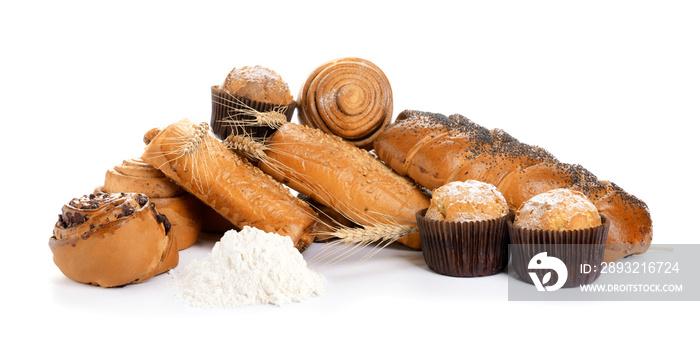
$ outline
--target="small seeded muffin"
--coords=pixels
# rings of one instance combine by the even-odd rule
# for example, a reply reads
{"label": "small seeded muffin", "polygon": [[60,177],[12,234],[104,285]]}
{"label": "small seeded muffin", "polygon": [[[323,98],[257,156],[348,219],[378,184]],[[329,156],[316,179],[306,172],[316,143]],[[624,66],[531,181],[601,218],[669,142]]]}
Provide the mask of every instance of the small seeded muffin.
{"label": "small seeded muffin", "polygon": [[601,219],[597,209],[587,198],[582,192],[562,188],[548,191],[535,196],[522,204],[517,210],[514,222],[515,227],[522,227],[531,229],[552,230],[558,231],[563,230],[583,229],[587,228],[596,227],[601,225]]}
{"label": "small seeded muffin", "polygon": [[430,206],[426,214],[426,218],[434,220],[453,221],[467,221],[484,220],[498,218],[508,214],[509,210],[508,205],[503,195],[491,184],[486,183],[473,180],[468,180],[463,182],[456,181],[444,185],[433,192]]}
{"label": "small seeded muffin", "polygon": [[[523,281],[540,287],[547,286],[568,288],[591,283],[600,276],[600,271],[581,272],[583,264],[594,266],[603,262],[610,221],[600,214],[594,204],[581,192],[574,190],[561,188],[551,190],[537,195],[522,203],[516,212],[514,220],[508,222],[512,262],[509,266]],[[530,262],[543,252],[562,261],[567,269],[567,276],[559,281],[559,272],[555,275],[546,275],[551,271],[546,268],[537,268],[531,273]],[[533,282],[532,273],[536,274],[538,278],[542,278],[542,283]]]}
{"label": "small seeded muffin", "polygon": [[257,65],[235,68],[230,71],[221,85],[211,86],[212,106],[211,128],[215,135],[224,141],[231,134],[250,136],[257,139],[267,138],[280,126],[286,122],[290,122],[296,107],[296,103],[290,93],[288,84],[276,72],[261,66]]}
{"label": "small seeded muffin", "polygon": [[493,185],[473,180],[462,182],[451,182],[440,187],[433,192],[430,207],[417,212],[416,217],[423,247],[423,256],[429,268],[440,274],[461,277],[469,277],[493,275],[503,271],[508,261],[508,234],[505,222],[512,216],[505,198]]}
{"label": "small seeded muffin", "polygon": [[287,83],[276,72],[261,66],[257,65],[255,66],[246,66],[239,68],[234,68],[219,87],[219,89],[225,91],[231,95],[263,103],[279,105],[287,105],[293,103],[293,98],[291,94]]}

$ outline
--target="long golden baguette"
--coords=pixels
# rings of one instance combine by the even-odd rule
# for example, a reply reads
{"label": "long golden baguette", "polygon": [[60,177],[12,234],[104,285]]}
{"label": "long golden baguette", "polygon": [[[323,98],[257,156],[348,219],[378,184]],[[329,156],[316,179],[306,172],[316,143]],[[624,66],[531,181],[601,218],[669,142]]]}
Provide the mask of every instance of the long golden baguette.
{"label": "long golden baguette", "polygon": [[211,135],[206,124],[198,126],[187,120],[183,120],[169,126],[162,130],[151,130],[144,138],[148,144],[142,157],[146,162],[159,169],[166,175],[238,227],[248,226],[290,237],[301,252],[313,241],[316,221],[316,214],[310,206],[295,196],[286,188],[241,157],[230,151],[218,140]]}
{"label": "long golden baguette", "polygon": [[[397,174],[368,152],[358,148],[335,136],[301,125],[288,123],[281,126],[269,139],[265,153],[259,164],[261,169],[279,181],[319,203],[335,210],[356,223],[366,227],[377,227],[377,225],[407,225],[415,228],[415,213],[429,206],[429,198],[411,180]],[[420,234],[414,232],[396,239],[400,243],[414,249],[421,249]]]}
{"label": "long golden baguette", "polygon": [[438,114],[408,110],[399,114],[396,120],[375,141],[374,148],[379,158],[400,173],[404,173],[428,189],[434,189],[450,181],[474,179],[490,183],[498,187],[512,208],[517,208],[521,203],[535,195],[551,189],[566,187],[578,189],[588,195],[601,213],[608,217],[611,223],[607,241],[605,261],[614,261],[629,255],[644,253],[650,246],[653,235],[652,222],[649,210],[645,203],[616,186],[598,180],[595,175],[580,166],[560,162],[545,150],[524,144],[497,130],[490,130],[491,137],[484,135],[485,129],[459,115],[446,116]]}

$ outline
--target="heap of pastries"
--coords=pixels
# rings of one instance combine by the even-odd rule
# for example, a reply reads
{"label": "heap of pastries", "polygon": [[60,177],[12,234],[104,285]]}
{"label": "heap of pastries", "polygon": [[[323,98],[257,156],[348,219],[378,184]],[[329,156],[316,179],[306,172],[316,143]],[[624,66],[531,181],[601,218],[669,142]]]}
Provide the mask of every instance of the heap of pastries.
{"label": "heap of pastries", "polygon": [[[429,205],[429,197],[409,179],[398,175],[379,161],[367,151],[356,147],[341,139],[319,130],[300,125],[290,123],[282,126],[272,135],[266,147],[265,155],[259,163],[260,168],[278,181],[307,196],[315,201],[340,213],[358,225],[375,228],[379,225],[395,225],[414,222],[415,212]],[[415,249],[421,249],[420,238],[418,232],[413,231],[397,238],[397,241]]]}
{"label": "heap of pastries", "polygon": [[171,234],[177,244],[177,248],[181,250],[189,247],[197,241],[202,225],[201,215],[202,211],[201,204],[197,199],[164,175],[161,171],[139,158],[126,160],[106,172],[104,185],[97,188],[95,192],[118,193],[140,193],[146,195],[157,207],[159,212],[167,217],[172,226]]}
{"label": "heap of pastries", "polygon": [[163,168],[166,175],[239,228],[248,226],[290,237],[298,249],[305,250],[313,240],[316,221],[316,216],[312,208],[295,196],[284,186],[241,157],[226,148],[224,144],[212,136],[206,123],[196,125],[187,120],[181,120],[161,130],[148,132],[154,137],[147,137],[148,144],[142,156],[145,161],[157,168]]}
{"label": "heap of pastries", "polygon": [[379,158],[400,174],[406,175],[431,191],[446,183],[471,179],[490,183],[497,187],[506,199],[511,209],[516,210],[522,203],[536,195],[557,188],[569,188],[578,190],[588,196],[600,213],[607,217],[610,222],[610,228],[607,240],[606,261],[614,261],[629,255],[643,253],[649,248],[652,238],[652,222],[648,208],[644,202],[610,182],[600,180],[589,171],[579,165],[560,162],[550,153],[536,146],[531,146],[520,142],[502,130],[489,130],[460,115],[445,116],[440,114],[406,110],[398,115],[397,119],[376,139],[374,148]]}
{"label": "heap of pastries", "polygon": [[[330,241],[338,228],[366,231],[359,238],[373,232],[369,241],[380,239],[399,242],[413,249],[423,249],[427,264],[439,273],[461,276],[491,275],[502,271],[507,261],[508,232],[505,224],[517,209],[518,215],[512,228],[534,230],[532,223],[547,224],[546,232],[577,227],[583,223],[606,230],[605,260],[612,261],[631,254],[643,253],[652,241],[652,224],[646,204],[609,181],[602,181],[579,165],[562,163],[543,148],[522,143],[502,130],[485,128],[462,116],[405,110],[392,122],[392,89],[384,73],[375,64],[360,58],[344,58],[325,63],[311,73],[299,92],[299,124],[290,123],[297,104],[280,74],[260,66],[235,67],[219,86],[212,86],[212,125],[184,120],[145,133],[146,146],[141,158],[127,160],[107,172],[104,183],[93,194],[77,198],[64,206],[49,243],[56,264],[71,280],[109,287],[141,282],[178,265],[178,251],[193,245],[200,231],[215,227],[221,231],[249,226],[291,237],[300,252],[314,241]],[[538,195],[563,188],[588,202],[588,212],[576,208],[576,215],[562,223],[569,201],[555,206],[560,212],[549,212],[550,218],[534,216],[545,212],[537,208]],[[293,194],[290,188],[299,193],[303,200]]]}

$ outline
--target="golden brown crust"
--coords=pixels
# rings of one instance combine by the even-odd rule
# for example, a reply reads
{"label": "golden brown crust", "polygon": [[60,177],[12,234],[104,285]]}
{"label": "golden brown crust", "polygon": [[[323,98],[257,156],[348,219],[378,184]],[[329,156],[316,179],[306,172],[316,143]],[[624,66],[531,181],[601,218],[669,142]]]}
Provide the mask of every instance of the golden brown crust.
{"label": "golden brown crust", "polygon": [[594,203],[600,213],[610,219],[611,224],[608,234],[604,260],[607,262],[615,261],[633,254],[642,254],[650,247],[653,235],[653,229],[652,222],[649,210],[646,204],[638,198],[618,189],[603,196]]}
{"label": "golden brown crust", "polygon": [[553,157],[545,151],[517,141],[501,143],[481,152],[466,160],[461,162],[459,167],[449,175],[447,181],[463,181],[471,179],[496,185],[508,174],[515,171],[546,161],[554,161]]}
{"label": "golden brown crust", "polygon": [[651,245],[653,234],[653,229],[651,217],[648,207],[643,201],[628,193],[614,183],[607,181],[590,181],[573,184],[570,188],[583,192],[594,204],[600,213],[609,218],[611,222],[608,237],[605,255],[605,261],[615,261],[630,255],[644,253]]}
{"label": "golden brown crust", "polygon": [[232,95],[248,99],[254,101],[278,105],[288,105],[293,103],[293,98],[289,90],[288,84],[282,79],[280,75],[273,71],[264,67],[256,65],[257,66],[245,66],[241,68],[235,68],[230,71],[220,88]]}
{"label": "golden brown crust", "polygon": [[159,170],[139,158],[122,161],[124,162],[107,171],[104,185],[95,191],[113,193],[142,193],[148,196],[159,212],[167,216],[172,226],[171,235],[177,243],[178,250],[183,250],[194,244],[197,240],[202,226],[201,213],[204,205],[192,195],[187,193],[184,189],[168,178]]}
{"label": "golden brown crust", "polygon": [[139,158],[124,160],[122,164],[118,165],[107,171],[103,188],[101,189],[103,192],[116,193],[122,192],[143,193],[147,195],[151,198],[164,198],[180,196],[186,193],[186,191],[169,179],[160,171]]}
{"label": "golden brown crust", "polygon": [[441,136],[437,136],[432,140],[424,142],[424,144],[415,150],[407,175],[426,188],[432,190],[437,188],[447,183],[449,177],[462,163],[467,161],[474,156],[477,150],[474,145],[476,140],[473,134],[456,131]]}
{"label": "golden brown crust", "polygon": [[593,175],[580,166],[556,162],[543,162],[510,173],[503,177],[497,186],[508,202],[512,210],[516,210],[523,203],[537,194],[543,193],[553,189],[567,187],[578,182],[590,181],[596,179]]}
{"label": "golden brown crust", "polygon": [[[289,123],[282,126],[270,139],[267,159],[260,162],[260,168],[281,182],[325,206],[332,208],[360,225],[395,224],[401,221],[415,222],[415,214],[418,210],[429,207],[429,199],[410,180],[396,174],[366,151],[351,145],[335,136],[329,135],[319,130]],[[416,232],[397,241],[415,249],[420,249],[420,236]]]}
{"label": "golden brown crust", "polygon": [[463,116],[455,114],[448,117],[438,114],[415,111],[403,111],[397,118],[396,122],[380,135],[375,143],[375,150],[380,159],[388,164],[400,174],[405,174],[427,189],[432,190],[447,183],[450,176],[459,168],[461,164],[480,152],[486,150],[492,146],[492,137],[489,130],[480,126]]}
{"label": "golden brown crust", "polygon": [[190,194],[185,194],[180,196],[167,198],[152,198],[151,200],[155,205],[157,210],[168,218],[172,226],[171,235],[176,242],[178,250],[182,250],[190,247],[197,241],[202,227],[202,221],[201,217],[203,204],[197,198]]}
{"label": "golden brown crust", "polygon": [[312,242],[316,218],[314,211],[305,203],[291,194],[290,191],[244,159],[230,151],[209,133],[206,124],[196,126],[188,120],[183,120],[169,126],[156,135],[146,148],[142,158],[155,167],[160,169],[169,177],[236,226],[242,228],[247,225],[269,232],[291,237],[298,249],[303,250]]}
{"label": "golden brown crust", "polygon": [[316,68],[308,77],[299,93],[299,120],[301,124],[338,136],[360,148],[371,149],[376,137],[391,123],[393,108],[392,89],[387,78],[380,68],[370,61],[358,58],[348,57],[327,62]]}
{"label": "golden brown crust", "polygon": [[422,144],[430,141],[436,137],[446,135],[448,128],[434,123],[437,121],[446,122],[448,121],[445,115],[407,110],[400,113],[394,122],[380,135],[374,143],[374,149],[378,157],[393,169],[400,175],[407,175],[415,150],[419,149]]}
{"label": "golden brown crust", "polygon": [[156,211],[154,206],[145,195],[128,194],[94,194],[75,199],[63,207],[59,220],[54,227],[54,234],[48,242],[54,256],[54,262],[67,277],[76,281],[107,287],[114,287],[141,282],[177,266],[179,257],[175,241],[168,233],[169,225],[166,218]]}
{"label": "golden brown crust", "polygon": [[571,185],[567,188],[581,192],[586,195],[587,198],[593,202],[597,201],[604,196],[614,191],[621,191],[622,189],[614,183],[608,181],[600,180],[593,180],[589,181],[580,181]]}

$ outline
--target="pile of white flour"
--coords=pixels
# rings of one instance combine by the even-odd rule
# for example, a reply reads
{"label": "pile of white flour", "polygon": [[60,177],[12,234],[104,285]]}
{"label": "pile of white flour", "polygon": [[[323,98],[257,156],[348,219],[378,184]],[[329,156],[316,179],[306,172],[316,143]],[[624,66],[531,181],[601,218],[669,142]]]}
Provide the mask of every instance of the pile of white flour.
{"label": "pile of white flour", "polygon": [[222,307],[236,307],[254,304],[269,304],[280,305],[294,301],[301,301],[309,296],[322,294],[326,278],[308,268],[300,252],[294,247],[291,239],[274,233],[267,233],[258,229],[246,226],[239,232],[232,230],[226,232],[219,242],[215,244],[210,254],[202,260],[194,260],[184,268],[171,271],[177,297],[197,307],[207,308]]}

